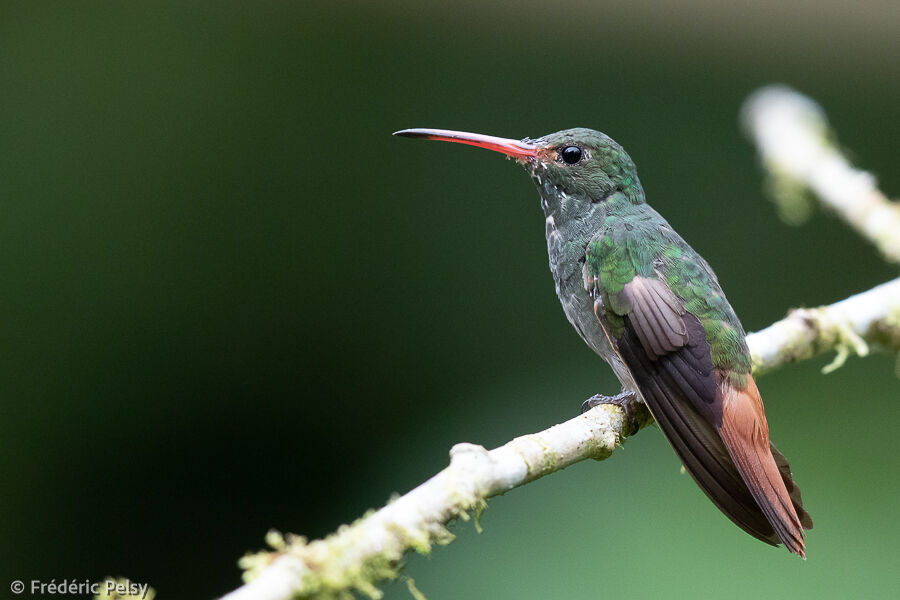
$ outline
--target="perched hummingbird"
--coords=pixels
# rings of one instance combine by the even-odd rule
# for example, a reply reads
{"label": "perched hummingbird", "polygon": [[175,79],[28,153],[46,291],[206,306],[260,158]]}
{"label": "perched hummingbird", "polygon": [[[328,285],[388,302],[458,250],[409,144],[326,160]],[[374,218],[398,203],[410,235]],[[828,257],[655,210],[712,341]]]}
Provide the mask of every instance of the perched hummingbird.
{"label": "perched hummingbird", "polygon": [[724,514],[750,535],[772,545],[783,543],[790,552],[805,557],[804,530],[813,528],[786,460],[770,442],[762,401],[751,373],[751,360],[742,325],[729,304],[712,269],[647,202],[632,160],[620,145],[603,133],[578,127],[533,139],[515,140],[441,129],[406,129],[393,135],[460,143],[496,151],[513,158],[525,167],[538,189],[545,218],[550,267],[565,314],[585,342],[610,365],[623,386],[622,393],[614,397],[596,396],[585,403],[585,409],[604,402],[624,404],[634,396],[642,399],[692,478]]}

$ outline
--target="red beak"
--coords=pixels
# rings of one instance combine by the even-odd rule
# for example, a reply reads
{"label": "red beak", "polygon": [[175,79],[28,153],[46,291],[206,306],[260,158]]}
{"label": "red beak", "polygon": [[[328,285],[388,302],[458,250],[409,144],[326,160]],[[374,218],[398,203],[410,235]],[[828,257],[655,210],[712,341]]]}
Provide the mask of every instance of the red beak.
{"label": "red beak", "polygon": [[397,131],[392,134],[396,136],[451,142],[475,146],[502,153],[513,158],[522,159],[535,157],[537,146],[532,143],[486,135],[448,130],[420,128]]}

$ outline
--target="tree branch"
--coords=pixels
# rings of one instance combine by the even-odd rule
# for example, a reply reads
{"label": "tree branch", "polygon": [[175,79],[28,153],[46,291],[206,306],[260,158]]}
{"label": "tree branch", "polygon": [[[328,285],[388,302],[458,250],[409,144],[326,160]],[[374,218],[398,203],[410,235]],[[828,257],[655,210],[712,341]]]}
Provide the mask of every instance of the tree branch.
{"label": "tree branch", "polygon": [[[270,532],[266,540],[274,550],[245,556],[241,562],[247,584],[225,596],[223,600],[286,600],[296,598],[351,598],[351,589],[379,599],[378,581],[398,577],[398,564],[408,550],[427,553],[435,544],[447,544],[454,538],[445,526],[456,518],[477,518],[490,498],[586,459],[605,460],[623,443],[632,426],[620,407],[606,404],[538,433],[525,435],[491,451],[474,444],[458,444],[451,449],[451,465],[410,492],[323,539],[310,542],[301,537]],[[875,243],[890,260],[900,262],[900,210],[875,188],[873,176],[853,169],[827,140],[823,112],[812,101],[785,88],[766,88],[750,97],[743,110],[745,124],[759,146],[765,164],[776,176],[789,178],[793,186],[807,186],[857,230]],[[794,310],[784,319],[748,337],[755,372],[760,373],[834,349],[838,357],[825,370],[837,369],[851,352],[864,357],[872,346],[900,351],[900,278],[828,306]],[[628,407],[640,428],[653,421],[642,403],[633,401]]]}
{"label": "tree branch", "polygon": [[[372,584],[379,579],[396,577],[396,564],[408,549],[427,554],[434,544],[447,544],[454,538],[444,526],[458,517],[469,519],[472,512],[477,518],[488,499],[588,458],[603,460],[624,440],[623,431],[630,427],[620,408],[603,404],[573,419],[540,432],[519,437],[489,452],[482,446],[465,443],[455,445],[450,452],[451,461],[448,467],[412,491],[327,538],[308,543],[303,538],[291,537],[286,540],[269,533],[275,552],[246,556],[242,561],[250,576],[259,575],[246,585],[225,597],[229,600],[278,599],[334,594],[353,588],[377,599],[381,594]],[[639,422],[644,426],[652,420],[641,404],[638,408]]]}
{"label": "tree branch", "polygon": [[[332,596],[354,589],[378,599],[381,595],[374,582],[397,577],[397,564],[408,549],[427,554],[434,544],[447,544],[453,537],[444,526],[454,519],[480,514],[489,499],[585,459],[605,460],[624,442],[629,425],[620,407],[603,404],[582,415],[538,433],[523,436],[491,451],[475,444],[458,444],[450,451],[451,465],[414,490],[324,539],[308,542],[303,537],[269,534],[268,541],[275,551],[246,556],[241,561],[248,583],[224,598],[228,600],[266,600]],[[832,349],[849,348],[863,356],[871,344],[900,351],[900,278],[828,306],[794,310],[784,319],[747,337],[757,372],[767,371],[786,363],[807,359]],[[632,409],[641,428],[652,421],[642,403],[633,403]]]}
{"label": "tree branch", "polygon": [[754,373],[763,373],[788,363],[808,359],[833,349],[837,351],[836,359],[823,369],[824,374],[830,372],[842,365],[851,352],[863,357],[868,354],[871,345],[896,351],[900,350],[900,277],[831,305],[809,309],[795,309],[785,318],[756,333],[752,333],[747,337],[754,363]]}
{"label": "tree branch", "polygon": [[742,122],[747,135],[754,141],[771,179],[770,189],[786,220],[795,222],[804,219],[808,211],[802,192],[808,189],[814,193],[823,204],[834,211],[864,237],[874,243],[888,260],[900,263],[900,204],[892,202],[878,189],[873,174],[852,167],[833,141],[834,137],[822,108],[811,99],[787,87],[771,86],[760,89],[750,96],[742,108]]}

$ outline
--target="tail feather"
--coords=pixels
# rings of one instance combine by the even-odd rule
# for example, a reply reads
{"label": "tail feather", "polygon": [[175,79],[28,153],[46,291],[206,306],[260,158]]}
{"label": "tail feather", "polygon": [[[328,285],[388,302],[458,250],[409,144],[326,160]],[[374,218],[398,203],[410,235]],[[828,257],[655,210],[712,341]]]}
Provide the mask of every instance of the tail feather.
{"label": "tail feather", "polygon": [[[771,452],[768,434],[768,428],[761,399],[752,377],[747,375],[747,383],[741,390],[724,377],[720,382],[723,400],[722,418],[719,433],[734,463],[759,507],[786,548],[793,553],[805,557],[804,524],[795,507],[796,503],[810,528],[811,520],[801,506],[799,489],[793,484],[787,462],[781,454]],[[775,454],[781,459],[782,467],[776,463]],[[794,491],[793,497],[789,489]]]}
{"label": "tail feather", "polygon": [[801,524],[805,530],[809,530],[813,528],[813,522],[810,516],[803,507],[800,488],[793,482],[790,466],[787,460],[770,441],[770,450],[781,474],[783,480]]}

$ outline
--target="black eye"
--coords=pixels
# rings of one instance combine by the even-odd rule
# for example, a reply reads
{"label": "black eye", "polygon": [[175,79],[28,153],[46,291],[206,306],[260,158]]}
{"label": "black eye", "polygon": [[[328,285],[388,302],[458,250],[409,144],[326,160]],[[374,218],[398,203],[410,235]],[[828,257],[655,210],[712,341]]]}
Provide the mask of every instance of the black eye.
{"label": "black eye", "polygon": [[576,146],[568,146],[561,150],[560,154],[564,162],[568,164],[574,164],[578,163],[581,159],[583,154],[582,149]]}

